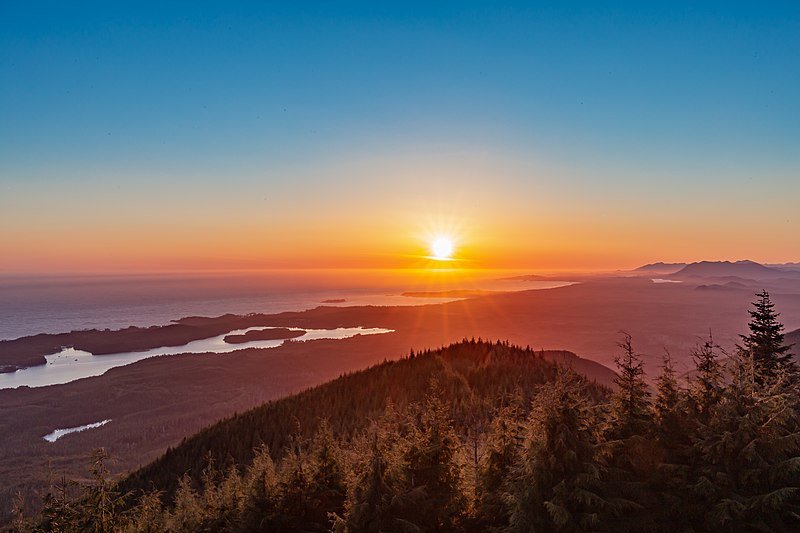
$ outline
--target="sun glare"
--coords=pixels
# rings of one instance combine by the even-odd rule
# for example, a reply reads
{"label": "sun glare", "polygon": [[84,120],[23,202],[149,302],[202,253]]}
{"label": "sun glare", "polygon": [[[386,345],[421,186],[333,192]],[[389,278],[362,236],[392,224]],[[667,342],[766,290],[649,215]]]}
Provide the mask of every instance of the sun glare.
{"label": "sun glare", "polygon": [[454,252],[454,246],[452,238],[445,236],[438,236],[431,242],[430,249],[432,258],[439,260],[451,260]]}

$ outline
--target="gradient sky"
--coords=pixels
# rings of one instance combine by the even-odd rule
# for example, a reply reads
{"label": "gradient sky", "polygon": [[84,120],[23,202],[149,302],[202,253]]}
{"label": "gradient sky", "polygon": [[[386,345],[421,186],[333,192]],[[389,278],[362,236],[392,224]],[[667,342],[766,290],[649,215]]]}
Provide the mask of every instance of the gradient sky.
{"label": "gradient sky", "polygon": [[0,6],[0,273],[322,267],[417,267],[430,233],[454,233],[463,265],[483,268],[580,269],[628,267],[655,260],[750,259],[767,262],[800,261],[800,3],[593,2],[540,4],[372,2],[169,3],[124,2],[3,2]]}

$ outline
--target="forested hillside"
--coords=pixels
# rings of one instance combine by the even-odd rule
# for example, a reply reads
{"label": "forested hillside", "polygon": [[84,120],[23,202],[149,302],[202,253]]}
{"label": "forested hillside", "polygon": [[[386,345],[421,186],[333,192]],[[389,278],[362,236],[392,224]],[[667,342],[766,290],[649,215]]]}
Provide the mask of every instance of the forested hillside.
{"label": "forested hillside", "polygon": [[[272,402],[209,427],[166,453],[163,457],[130,476],[122,485],[125,490],[155,488],[172,494],[181,475],[187,472],[197,483],[210,458],[217,466],[244,465],[251,461],[257,448],[264,444],[274,458],[282,457],[292,439],[307,439],[313,436],[320,420],[325,420],[334,436],[348,440],[381,416],[390,404],[400,411],[423,400],[433,380],[449,407],[449,415],[460,432],[466,434],[469,425],[484,427],[499,406],[513,403],[526,409],[542,384],[553,381],[559,367],[551,361],[568,361],[575,356],[568,352],[548,351],[544,352],[510,346],[506,343],[470,340],[433,351],[414,353],[399,361],[388,361],[363,371],[350,374],[297,395]],[[604,386],[587,386],[592,398],[602,397],[608,392]]]}
{"label": "forested hillside", "polygon": [[687,383],[678,382],[668,353],[653,388],[648,385],[633,339],[623,333],[618,347],[616,387],[612,390],[590,382],[573,371],[545,360],[540,353],[498,342],[465,341],[439,350],[422,352],[346,376],[293,397],[271,403],[208,428],[116,486],[106,475],[102,451],[94,456],[91,480],[76,488],[68,482],[55,483],[40,516],[15,522],[20,530],[67,531],[532,531],[795,531],[800,527],[800,374],[769,296],[763,292],[753,306],[748,332],[742,336],[736,353],[726,354],[709,337],[691,353],[696,367]]}

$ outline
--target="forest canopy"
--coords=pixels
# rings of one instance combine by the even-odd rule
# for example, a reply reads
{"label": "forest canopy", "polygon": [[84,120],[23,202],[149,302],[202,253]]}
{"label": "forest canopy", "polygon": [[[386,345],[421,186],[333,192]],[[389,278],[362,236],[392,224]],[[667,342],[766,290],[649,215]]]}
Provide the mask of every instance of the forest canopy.
{"label": "forest canopy", "polygon": [[709,334],[693,350],[694,370],[679,377],[667,352],[658,374],[649,382],[633,338],[621,333],[615,388],[603,387],[531,349],[474,339],[380,364],[294,396],[265,405],[207,428],[143,469],[116,483],[108,478],[101,449],[92,456],[90,480],[78,483],[60,479],[45,497],[41,514],[28,518],[19,513],[13,527],[21,531],[579,531],[783,531],[800,529],[800,378],[791,347],[784,342],[783,327],[766,291],[752,305],[750,325],[733,354],[724,352]]}

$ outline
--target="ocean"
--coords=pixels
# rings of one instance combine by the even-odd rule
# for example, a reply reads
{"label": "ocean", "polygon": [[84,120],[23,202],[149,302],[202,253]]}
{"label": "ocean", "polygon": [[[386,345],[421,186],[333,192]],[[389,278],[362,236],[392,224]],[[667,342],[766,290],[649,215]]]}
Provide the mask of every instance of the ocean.
{"label": "ocean", "polygon": [[0,276],[0,339],[11,339],[41,333],[57,333],[83,329],[117,329],[133,326],[163,325],[185,316],[216,316],[224,314],[273,313],[310,309],[322,305],[415,305],[459,299],[452,297],[409,297],[401,294],[411,291],[483,290],[492,291],[512,291],[555,287],[566,283],[507,279],[516,273],[502,271],[456,272],[443,270],[430,272],[329,270],[323,271],[294,270],[261,272],[188,274],[45,276]]}

